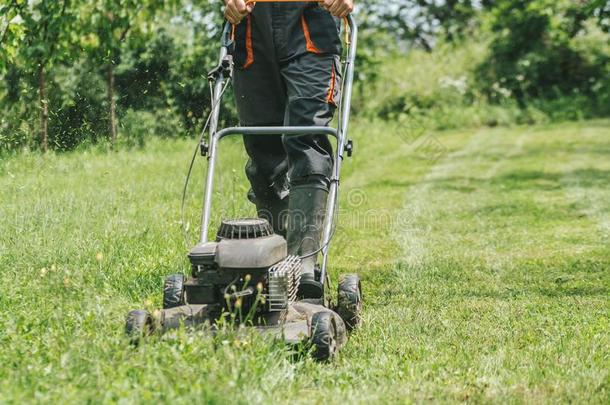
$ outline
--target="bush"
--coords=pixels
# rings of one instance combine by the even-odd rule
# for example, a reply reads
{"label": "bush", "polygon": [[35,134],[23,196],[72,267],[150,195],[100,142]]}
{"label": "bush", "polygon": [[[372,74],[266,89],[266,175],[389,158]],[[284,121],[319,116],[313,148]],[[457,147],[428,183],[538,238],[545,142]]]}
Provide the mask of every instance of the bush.
{"label": "bush", "polygon": [[357,89],[356,98],[364,100],[364,113],[403,124],[409,121],[424,123],[427,128],[448,129],[467,126],[547,123],[551,121],[576,120],[610,114],[610,44],[600,21],[590,7],[566,1],[553,2],[544,0],[503,0],[497,2],[491,13],[481,12],[480,19],[486,22],[466,40],[461,42],[449,42],[441,38],[430,52],[412,47],[407,53],[399,50],[379,57],[383,62],[379,67],[378,78],[373,84]]}
{"label": "bush", "polygon": [[[576,45],[580,36],[585,36],[592,30],[599,30],[593,22],[595,17],[586,2],[575,2],[567,0],[501,0],[494,9],[491,18],[491,30],[494,34],[486,60],[477,67],[478,84],[490,100],[495,101],[508,95],[518,101],[523,108],[533,99],[555,99],[576,94],[596,98],[595,80],[607,77],[608,53],[595,53]],[[599,39],[600,44],[606,41]]]}
{"label": "bush", "polygon": [[57,150],[69,150],[73,149],[83,142],[96,143],[108,136],[108,128],[106,91],[104,79],[97,73],[97,67],[84,57],[69,66],[59,66],[54,70],[55,74],[49,94],[49,136],[50,144]]}
{"label": "bush", "polygon": [[486,52],[486,39],[456,45],[440,41],[432,52],[413,48],[408,54],[395,53],[383,58],[384,62],[379,68],[379,79],[370,86],[360,89],[354,97],[366,100],[364,110],[366,114],[379,117],[385,120],[404,123],[409,120],[424,123],[427,128],[448,129],[466,126],[499,125],[514,121],[515,110],[518,110],[514,102],[507,100],[500,106],[490,106],[476,86],[474,67],[485,59]]}
{"label": "bush", "polygon": [[163,109],[152,111],[128,109],[120,121],[117,139],[117,147],[142,147],[147,139],[153,136],[162,137],[174,137],[183,136],[185,133],[184,127],[179,118],[169,110]]}

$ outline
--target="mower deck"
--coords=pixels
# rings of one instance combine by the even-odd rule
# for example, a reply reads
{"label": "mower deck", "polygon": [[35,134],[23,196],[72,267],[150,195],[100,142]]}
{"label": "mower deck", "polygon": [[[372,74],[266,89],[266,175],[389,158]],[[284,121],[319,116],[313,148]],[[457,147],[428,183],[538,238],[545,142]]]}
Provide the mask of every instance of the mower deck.
{"label": "mower deck", "polygon": [[[345,324],[341,317],[334,311],[322,305],[305,301],[291,302],[286,311],[266,314],[259,324],[252,325],[252,327],[264,334],[270,335],[283,340],[288,344],[297,344],[305,342],[311,339],[313,335],[312,324],[312,317],[318,312],[328,312],[334,320],[336,331],[336,341],[339,349],[347,340],[347,332]],[[178,328],[182,325],[189,327],[194,327],[206,324],[210,325],[214,324],[217,311],[217,305],[204,305],[188,304],[172,308],[159,310],[153,316],[156,325],[164,332]]]}

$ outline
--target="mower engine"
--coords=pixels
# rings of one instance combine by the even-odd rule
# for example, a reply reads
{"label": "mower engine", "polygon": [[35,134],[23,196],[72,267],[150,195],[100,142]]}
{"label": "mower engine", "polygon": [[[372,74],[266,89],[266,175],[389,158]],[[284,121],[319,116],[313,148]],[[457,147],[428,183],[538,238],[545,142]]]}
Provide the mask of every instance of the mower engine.
{"label": "mower engine", "polygon": [[290,302],[296,299],[300,275],[301,259],[297,256],[287,255],[287,242],[282,236],[274,234],[273,229],[265,219],[238,219],[223,221],[217,233],[216,241],[202,243],[194,247],[188,254],[192,267],[192,276],[184,284],[185,302],[189,304],[201,304],[212,305],[217,304],[224,309],[241,308],[242,312],[260,314],[285,310]]}

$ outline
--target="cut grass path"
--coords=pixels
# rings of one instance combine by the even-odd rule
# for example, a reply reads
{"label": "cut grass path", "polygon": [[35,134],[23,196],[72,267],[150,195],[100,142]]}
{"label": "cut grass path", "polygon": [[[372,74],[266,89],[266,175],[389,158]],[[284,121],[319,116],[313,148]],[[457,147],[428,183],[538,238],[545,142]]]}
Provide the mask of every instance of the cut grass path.
{"label": "cut grass path", "polygon": [[[190,141],[151,141],[144,150],[114,152],[91,151],[41,157],[35,153],[1,159],[0,173],[0,402],[108,402],[237,403],[264,402],[303,403],[462,401],[609,403],[610,333],[610,121],[595,121],[548,126],[452,131],[425,136],[409,145],[397,130],[380,123],[355,123],[356,154],[345,163],[339,226],[331,260],[333,277],[346,272],[358,272],[363,278],[365,298],[364,326],[353,336],[334,364],[317,364],[307,358],[293,359],[282,344],[273,344],[255,335],[237,338],[228,335],[217,339],[185,331],[162,338],[153,338],[135,351],[126,345],[122,333],[124,315],[131,308],[160,306],[162,276],[177,271],[188,272],[179,220],[179,197]],[[237,142],[221,161],[222,179],[215,206],[229,217],[253,212],[243,198],[246,188],[241,168],[243,156]],[[193,193],[187,202],[189,223],[197,223],[199,195]],[[421,145],[430,140],[441,145],[442,154],[431,160]],[[188,232],[195,239],[195,225]]]}

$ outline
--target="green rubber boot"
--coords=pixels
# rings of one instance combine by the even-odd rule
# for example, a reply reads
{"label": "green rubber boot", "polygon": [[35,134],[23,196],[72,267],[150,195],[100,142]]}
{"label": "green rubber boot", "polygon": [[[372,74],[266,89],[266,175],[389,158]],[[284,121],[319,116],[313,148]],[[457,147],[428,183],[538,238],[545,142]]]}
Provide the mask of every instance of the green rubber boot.
{"label": "green rubber boot", "polygon": [[306,256],[302,260],[301,276],[298,295],[302,298],[323,298],[323,283],[315,279],[315,270],[324,222],[328,193],[325,188],[313,185],[304,185],[291,188],[289,198],[289,212],[287,224],[287,234],[288,252],[293,255]]}
{"label": "green rubber boot", "polygon": [[286,222],[288,214],[288,198],[284,198],[284,199],[271,202],[264,204],[256,204],[257,213],[257,217],[265,219],[269,222],[273,229],[274,233],[282,236],[286,239]]}

